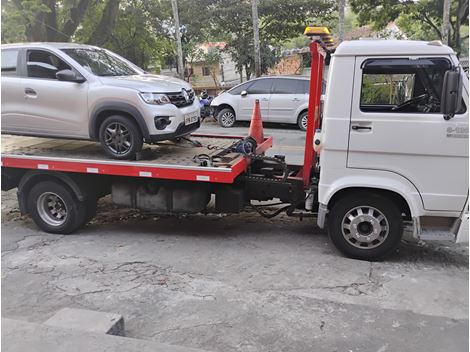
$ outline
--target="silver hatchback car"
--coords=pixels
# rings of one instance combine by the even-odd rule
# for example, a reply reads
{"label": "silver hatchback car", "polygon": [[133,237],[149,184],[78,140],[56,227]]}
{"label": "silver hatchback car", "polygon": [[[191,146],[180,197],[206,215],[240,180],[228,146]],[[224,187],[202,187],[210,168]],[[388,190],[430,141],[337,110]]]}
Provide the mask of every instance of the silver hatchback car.
{"label": "silver hatchback car", "polygon": [[305,130],[307,126],[307,112],[309,96],[309,77],[299,76],[268,76],[251,80],[238,85],[216,97],[211,103],[219,122],[222,127],[232,127],[236,121],[247,121],[251,119],[254,104],[256,100],[260,100],[260,108],[263,121],[268,122],[273,122],[297,124],[301,130]]}
{"label": "silver hatchback car", "polygon": [[141,150],[143,142],[150,143],[174,139],[188,134],[200,127],[200,112],[199,103],[191,86],[185,81],[170,77],[148,74],[127,60],[107,50],[93,46],[67,43],[31,43],[2,45],[1,50],[1,123],[2,133],[67,138],[87,139],[100,141],[104,150],[110,157],[118,159],[132,159]]}

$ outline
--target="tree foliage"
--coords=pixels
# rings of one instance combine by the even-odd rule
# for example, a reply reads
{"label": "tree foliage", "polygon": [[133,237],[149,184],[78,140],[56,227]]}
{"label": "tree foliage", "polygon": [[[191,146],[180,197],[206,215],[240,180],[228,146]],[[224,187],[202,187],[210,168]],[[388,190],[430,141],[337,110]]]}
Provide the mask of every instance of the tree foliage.
{"label": "tree foliage", "polygon": [[[3,0],[2,5],[2,43],[29,41],[71,41],[92,44],[108,48],[124,56],[144,68],[152,68],[162,64],[174,64],[176,55],[174,40],[175,30],[172,15],[170,0]],[[198,44],[209,41],[227,41],[227,50],[231,55],[239,69],[246,71],[249,77],[253,71],[253,38],[250,0],[178,0],[178,4],[185,61]],[[297,36],[302,33],[306,24],[321,22],[333,12],[336,2],[332,0],[261,0],[259,6],[261,52],[264,72],[271,66],[275,64],[278,56],[276,47],[284,40]]]}
{"label": "tree foliage", "polygon": [[[353,10],[358,16],[358,20],[360,24],[371,24],[378,30],[385,28],[388,23],[395,21],[409,38],[429,40],[442,38],[441,30],[442,26],[443,0],[420,0],[416,1],[412,0],[351,0],[350,3]],[[465,42],[468,38],[468,34],[463,34],[469,19],[469,4],[468,0],[452,0],[450,12],[451,16],[450,46],[459,51],[463,50],[468,51],[468,43],[465,50]]]}

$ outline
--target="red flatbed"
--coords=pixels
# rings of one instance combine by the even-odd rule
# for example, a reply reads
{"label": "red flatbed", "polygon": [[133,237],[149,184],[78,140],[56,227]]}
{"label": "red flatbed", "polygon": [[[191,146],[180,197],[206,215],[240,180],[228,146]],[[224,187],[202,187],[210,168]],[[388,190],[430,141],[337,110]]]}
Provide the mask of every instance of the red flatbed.
{"label": "red flatbed", "polygon": [[[191,140],[199,142],[203,146],[198,146],[186,141],[182,143],[165,142],[150,146],[142,153],[143,157],[140,161],[125,161],[109,159],[102,151],[100,146],[97,142],[6,135],[2,135],[1,150],[2,167],[70,172],[77,173],[100,174],[178,180],[196,181],[220,183],[233,183],[236,177],[245,171],[249,164],[249,159],[242,154],[230,152],[218,159],[217,155],[230,148],[232,144],[244,138],[239,136],[227,136],[192,134]],[[202,154],[208,155],[216,161],[210,166],[201,166],[194,157]],[[272,137],[267,137],[257,148],[257,154],[261,154],[272,146]]]}

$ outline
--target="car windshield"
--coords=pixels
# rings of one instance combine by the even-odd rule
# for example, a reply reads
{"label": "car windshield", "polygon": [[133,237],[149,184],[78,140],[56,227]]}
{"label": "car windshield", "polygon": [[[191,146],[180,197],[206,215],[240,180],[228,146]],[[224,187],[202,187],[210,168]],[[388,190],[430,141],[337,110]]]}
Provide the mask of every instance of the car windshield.
{"label": "car windshield", "polygon": [[64,52],[80,64],[84,68],[95,75],[100,76],[126,76],[140,74],[137,68],[132,66],[128,63],[117,56],[111,54],[105,50],[99,49],[91,49],[78,48],[74,49],[61,49]]}

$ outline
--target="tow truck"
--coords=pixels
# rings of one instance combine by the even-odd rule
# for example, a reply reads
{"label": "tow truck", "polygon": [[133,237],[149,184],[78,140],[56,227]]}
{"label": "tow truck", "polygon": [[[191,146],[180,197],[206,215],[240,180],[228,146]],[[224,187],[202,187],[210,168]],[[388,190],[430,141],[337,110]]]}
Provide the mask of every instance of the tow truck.
{"label": "tow truck", "polygon": [[[411,239],[449,239],[468,243],[468,211],[468,80],[452,49],[437,42],[362,40],[341,43],[334,52],[329,54],[332,41],[331,34],[326,27],[307,27],[305,33],[311,37],[310,49],[312,57],[308,117],[303,165],[288,165],[283,156],[266,157],[265,152],[272,146],[273,138],[261,136],[259,128],[249,137],[193,134],[187,143],[165,142],[144,151],[137,160],[127,161],[110,160],[101,153],[98,145],[92,142],[3,135],[1,148],[2,190],[16,189],[21,213],[30,215],[39,228],[47,232],[66,234],[78,230],[95,216],[98,199],[110,193],[115,204],[166,214],[197,213],[238,213],[250,206],[266,217],[273,217],[283,212],[290,216],[315,218],[320,229],[326,227],[333,244],[346,256],[366,260],[378,260],[394,252],[404,235]],[[320,100],[325,58],[331,55],[324,110],[320,119]],[[269,213],[259,202],[277,207]]]}

